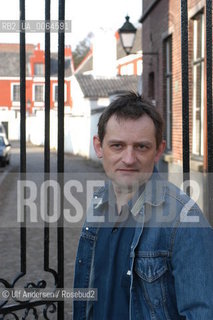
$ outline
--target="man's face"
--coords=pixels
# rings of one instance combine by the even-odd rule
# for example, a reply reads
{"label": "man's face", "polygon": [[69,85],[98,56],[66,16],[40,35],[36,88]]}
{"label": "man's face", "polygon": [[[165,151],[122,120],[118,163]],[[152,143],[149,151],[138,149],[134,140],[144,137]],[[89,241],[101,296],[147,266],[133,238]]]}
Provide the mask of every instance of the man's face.
{"label": "man's face", "polygon": [[122,188],[130,188],[136,186],[141,185],[147,181],[153,172],[154,165],[159,159],[165,148],[165,142],[163,141],[158,148],[156,147],[155,127],[151,118],[145,115],[136,120],[128,119],[117,119],[114,115],[110,118],[106,126],[106,132],[102,144],[97,136],[94,137],[94,146],[97,156],[103,159],[103,165],[107,175],[113,183],[113,185]]}

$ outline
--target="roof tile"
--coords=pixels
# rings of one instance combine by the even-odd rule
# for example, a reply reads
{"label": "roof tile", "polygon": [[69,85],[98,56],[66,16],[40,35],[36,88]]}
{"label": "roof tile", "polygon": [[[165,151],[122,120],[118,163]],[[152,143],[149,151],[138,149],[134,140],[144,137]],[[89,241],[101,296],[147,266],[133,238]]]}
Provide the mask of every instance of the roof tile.
{"label": "roof tile", "polygon": [[114,93],[118,91],[138,91],[139,79],[141,78],[138,76],[133,75],[129,76],[119,76],[111,78],[95,78],[91,75],[77,74],[75,76],[78,82],[85,97],[93,98],[108,97],[109,95]]}

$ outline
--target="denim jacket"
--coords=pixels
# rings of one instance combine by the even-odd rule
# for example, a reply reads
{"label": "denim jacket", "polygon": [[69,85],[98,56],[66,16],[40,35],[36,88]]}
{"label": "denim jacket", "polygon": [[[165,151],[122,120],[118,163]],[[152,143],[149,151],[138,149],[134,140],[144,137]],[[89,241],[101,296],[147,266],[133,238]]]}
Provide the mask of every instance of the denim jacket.
{"label": "denim jacket", "polygon": [[[213,230],[209,225],[196,203],[179,189],[169,182],[162,180],[158,174],[154,172],[152,179],[148,182],[142,195],[139,195],[139,199],[134,206],[138,220],[130,250],[129,263],[131,267],[127,266],[127,275],[130,285],[129,320],[179,320],[183,319],[192,320],[213,320]],[[86,221],[82,230],[76,260],[74,288],[88,288],[92,287],[93,269],[93,262],[99,227],[92,225]],[[88,313],[91,303],[90,301],[74,301],[73,308],[73,320],[90,320]],[[106,189],[102,187],[94,196],[94,215],[101,215]]]}

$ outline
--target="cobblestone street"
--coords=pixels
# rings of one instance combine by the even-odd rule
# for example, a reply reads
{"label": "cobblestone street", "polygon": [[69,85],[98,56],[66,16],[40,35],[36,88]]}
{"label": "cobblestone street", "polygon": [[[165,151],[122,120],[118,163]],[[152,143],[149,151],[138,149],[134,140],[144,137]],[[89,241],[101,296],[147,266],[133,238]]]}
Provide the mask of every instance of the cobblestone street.
{"label": "cobblestone street", "polygon": [[[0,205],[1,209],[0,214],[1,223],[0,234],[1,245],[0,252],[1,261],[0,268],[0,278],[4,279],[12,284],[16,276],[20,271],[20,229],[17,220],[17,182],[19,178],[19,147],[17,143],[12,143],[12,150],[11,165],[0,169]],[[17,282],[17,287],[24,287],[29,282],[37,283],[41,280],[47,281],[47,287],[54,288],[54,281],[53,277],[50,273],[44,272],[44,223],[29,224],[27,231],[27,274]],[[66,181],[71,180],[79,181],[85,188],[87,180],[99,180],[104,178],[103,170],[101,165],[77,156],[65,155],[65,173],[64,178]],[[65,273],[65,289],[71,289],[73,285],[73,277],[75,257],[79,235],[81,223],[76,226],[66,223],[64,230],[64,247],[65,255],[64,259]],[[28,174],[27,179],[34,181],[38,187],[43,179],[43,149],[39,147],[27,146],[27,170]],[[57,233],[56,224],[50,225],[50,255],[49,264],[50,268],[57,270]],[[72,319],[71,300],[65,300],[65,319]],[[55,173],[57,166],[57,156],[55,152],[51,152],[51,172]],[[84,191],[75,196],[85,209],[87,192]],[[49,319],[56,319],[56,315],[51,315]],[[29,315],[27,319],[34,319],[34,317]],[[38,208],[39,203],[39,199],[35,202]],[[69,202],[65,207],[69,210]],[[43,320],[43,315],[38,318]],[[38,199],[40,193],[38,188]]]}

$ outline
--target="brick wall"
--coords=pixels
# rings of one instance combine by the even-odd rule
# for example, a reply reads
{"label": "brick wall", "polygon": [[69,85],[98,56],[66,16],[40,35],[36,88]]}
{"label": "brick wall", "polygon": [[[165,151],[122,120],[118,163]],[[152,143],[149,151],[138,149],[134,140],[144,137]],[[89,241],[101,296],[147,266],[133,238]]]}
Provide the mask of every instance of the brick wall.
{"label": "brick wall", "polygon": [[[172,151],[174,163],[181,163],[182,159],[182,88],[181,65],[181,1],[167,0],[160,0],[143,23],[142,47],[144,52],[143,61],[143,94],[148,99],[149,75],[150,71],[155,73],[155,94],[156,106],[165,117],[165,79],[164,75],[165,69],[165,62],[163,59],[164,41],[168,35],[172,34],[172,101],[173,115],[172,113],[173,122],[172,135],[173,139],[172,143],[173,149]],[[193,43],[192,32],[193,24],[191,19],[189,19],[189,97],[190,119],[190,147],[192,143],[192,71],[192,57]],[[188,0],[188,10],[190,14],[195,13],[203,7],[205,1],[201,0]],[[151,2],[145,1],[143,3],[143,13]],[[149,52],[158,52],[158,57],[145,54]]]}

